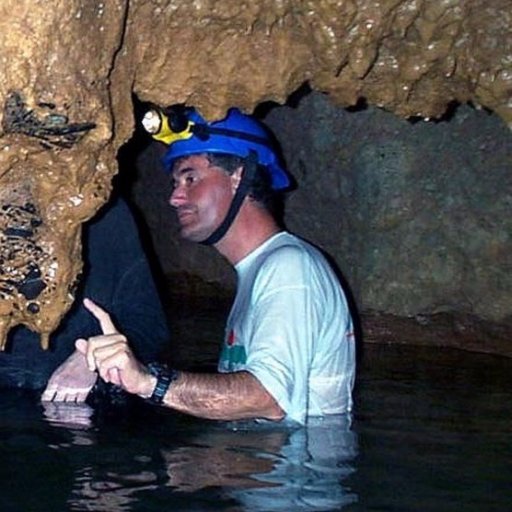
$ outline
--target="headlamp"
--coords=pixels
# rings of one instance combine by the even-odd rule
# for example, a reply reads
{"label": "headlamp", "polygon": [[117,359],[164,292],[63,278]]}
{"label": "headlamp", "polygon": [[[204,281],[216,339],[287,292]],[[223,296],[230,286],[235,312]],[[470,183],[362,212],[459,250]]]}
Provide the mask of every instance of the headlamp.
{"label": "headlamp", "polygon": [[236,130],[211,126],[205,123],[196,123],[190,120],[190,113],[192,109],[188,108],[183,105],[174,105],[163,109],[154,108],[145,113],[142,123],[147,132],[151,134],[153,138],[166,144],[171,146],[176,141],[189,139],[194,135],[201,141],[207,141],[211,135],[219,135],[242,140],[262,145],[271,148],[271,143],[264,137]]}
{"label": "headlamp", "polygon": [[185,140],[190,138],[193,134],[192,128],[194,124],[187,116],[185,108],[180,106],[174,106],[164,110],[154,109],[149,110],[144,116],[142,120],[142,124],[145,129],[154,139],[169,145],[179,140]]}

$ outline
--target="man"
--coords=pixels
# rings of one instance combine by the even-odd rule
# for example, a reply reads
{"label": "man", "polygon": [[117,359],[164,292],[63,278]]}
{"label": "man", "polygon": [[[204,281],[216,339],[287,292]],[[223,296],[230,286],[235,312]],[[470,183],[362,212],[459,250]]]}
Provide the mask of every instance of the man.
{"label": "man", "polygon": [[166,320],[147,260],[139,239],[136,225],[127,204],[118,197],[105,205],[95,218],[85,226],[83,238],[84,254],[84,270],[77,292],[75,302],[52,337],[50,348],[44,351],[40,346],[38,335],[21,326],[12,330],[9,336],[7,350],[0,354],[0,387],[44,390],[42,401],[84,402],[96,382],[98,374],[89,372],[84,355],[75,350],[74,343],[79,336],[92,336],[99,331],[97,323],[83,306],[83,296],[92,297],[111,311],[116,321],[131,338],[136,355],[143,361],[150,361],[159,356],[169,338]]}
{"label": "man", "polygon": [[[171,169],[174,188],[169,202],[177,212],[183,238],[212,245],[235,267],[238,278],[237,293],[228,319],[217,374],[201,374],[176,371],[154,366],[146,367],[134,357],[126,337],[118,332],[108,313],[88,299],[84,304],[100,323],[104,335],[77,341],[77,348],[86,355],[90,370],[97,370],[102,378],[138,395],[182,412],[205,418],[227,420],[251,419],[288,420],[304,424],[308,417],[345,413],[351,410],[355,367],[355,344],[352,321],[343,291],[335,275],[320,252],[312,246],[282,229],[271,212],[272,197],[290,185],[288,177],[280,165],[267,133],[255,119],[233,108],[222,121],[208,123],[193,110],[183,109],[176,112],[171,111],[163,126],[169,132],[165,141],[170,145],[163,162]],[[146,118],[145,126],[150,131],[158,131]]]}

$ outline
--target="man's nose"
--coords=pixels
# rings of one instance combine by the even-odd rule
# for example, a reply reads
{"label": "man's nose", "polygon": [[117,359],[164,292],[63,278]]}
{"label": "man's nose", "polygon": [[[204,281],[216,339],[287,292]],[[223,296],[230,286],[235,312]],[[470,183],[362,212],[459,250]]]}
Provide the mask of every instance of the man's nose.
{"label": "man's nose", "polygon": [[186,193],[185,195],[184,187],[179,185],[180,184],[176,184],[174,187],[172,192],[169,198],[169,204],[173,207],[177,208],[178,207],[185,202],[186,198]]}

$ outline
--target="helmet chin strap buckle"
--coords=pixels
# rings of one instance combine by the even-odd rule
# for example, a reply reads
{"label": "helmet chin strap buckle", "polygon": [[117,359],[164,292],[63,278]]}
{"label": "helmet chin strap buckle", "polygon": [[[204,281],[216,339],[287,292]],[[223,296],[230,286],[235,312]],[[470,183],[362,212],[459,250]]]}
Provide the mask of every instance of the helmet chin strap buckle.
{"label": "helmet chin strap buckle", "polygon": [[245,160],[241,180],[226,215],[224,219],[217,229],[208,237],[199,243],[206,245],[213,245],[222,239],[230,227],[235,218],[238,213],[243,201],[247,195],[256,173],[258,161],[256,152],[251,150],[248,156]]}

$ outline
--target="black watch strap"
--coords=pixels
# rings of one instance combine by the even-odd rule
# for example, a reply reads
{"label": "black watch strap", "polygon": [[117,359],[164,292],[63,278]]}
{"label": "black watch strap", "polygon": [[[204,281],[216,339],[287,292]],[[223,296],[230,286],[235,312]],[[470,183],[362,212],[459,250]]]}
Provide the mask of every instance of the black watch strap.
{"label": "black watch strap", "polygon": [[157,382],[151,396],[147,400],[152,403],[158,405],[162,405],[164,397],[172,382],[178,378],[180,372],[169,368],[164,364],[154,362],[148,364],[148,369],[151,374],[157,378]]}

